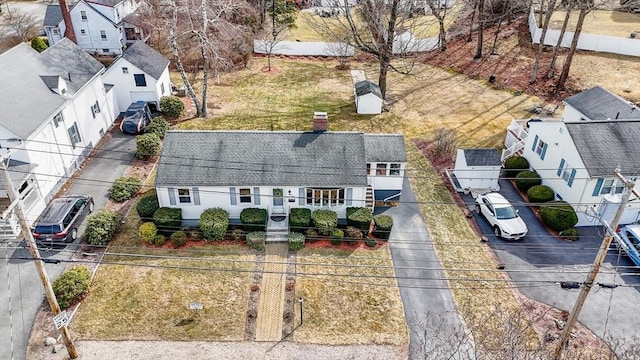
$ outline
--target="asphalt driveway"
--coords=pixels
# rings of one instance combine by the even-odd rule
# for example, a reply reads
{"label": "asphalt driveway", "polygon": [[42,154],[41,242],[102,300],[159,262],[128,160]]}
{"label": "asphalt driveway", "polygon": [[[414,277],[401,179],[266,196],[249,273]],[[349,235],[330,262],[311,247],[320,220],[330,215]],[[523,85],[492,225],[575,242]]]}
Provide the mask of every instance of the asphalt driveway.
{"label": "asphalt driveway", "polygon": [[389,242],[399,288],[410,333],[410,359],[439,358],[430,351],[439,345],[445,359],[454,347],[448,342],[458,338],[461,330],[461,322],[450,291],[443,272],[441,263],[436,254],[429,234],[416,202],[416,198],[408,181],[405,177],[402,192],[402,200],[399,206],[388,209],[382,213],[393,217],[394,223]]}
{"label": "asphalt driveway", "polygon": [[[583,282],[597,253],[603,238],[604,230],[600,227],[579,227],[580,239],[574,243],[556,239],[546,231],[509,181],[500,179],[501,192],[519,211],[520,215],[527,224],[530,233],[522,240],[514,242],[496,238],[486,220],[474,212],[474,216],[483,234],[489,238],[489,244],[495,251],[501,262],[505,264],[505,270],[524,295],[530,298],[570,312],[579,294],[579,289],[564,290],[560,286],[560,282],[567,281]],[[613,289],[596,285],[592,289],[579,316],[579,321],[599,336],[606,339],[630,339],[632,335],[640,333],[640,322],[635,314],[640,314],[640,270],[634,267],[630,260],[612,245],[608,253],[600,273],[596,279],[596,283],[619,285]],[[468,204],[473,203],[471,196],[462,196]]]}
{"label": "asphalt driveway", "polygon": [[[0,243],[0,319],[0,353],[0,359],[13,359],[20,360],[26,358],[26,346],[34,319],[37,312],[44,300],[44,291],[34,265],[31,260],[26,260],[31,257],[28,250],[15,248],[20,246],[24,246],[24,242]],[[83,193],[93,195],[95,203],[95,209],[99,209],[105,205],[108,198],[107,191],[113,181],[123,175],[135,152],[135,137],[121,134],[119,130],[115,130],[112,137],[92,160],[88,166],[82,170],[80,176],[66,193]],[[65,261],[70,258],[80,240],[68,245],[65,249],[41,250],[41,257]],[[62,262],[58,264],[44,264],[52,281],[58,277],[68,263]],[[84,221],[79,230],[80,235],[84,233]]]}

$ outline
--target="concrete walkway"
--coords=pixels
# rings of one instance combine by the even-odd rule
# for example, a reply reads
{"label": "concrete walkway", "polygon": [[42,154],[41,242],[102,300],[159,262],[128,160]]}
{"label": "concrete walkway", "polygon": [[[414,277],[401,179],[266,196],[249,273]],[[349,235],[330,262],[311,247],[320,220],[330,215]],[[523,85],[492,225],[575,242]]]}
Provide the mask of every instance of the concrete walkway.
{"label": "concrete walkway", "polygon": [[266,250],[264,273],[262,278],[260,298],[258,307],[256,337],[256,341],[280,341],[282,337],[284,306],[286,278],[288,244],[284,243],[267,243]]}

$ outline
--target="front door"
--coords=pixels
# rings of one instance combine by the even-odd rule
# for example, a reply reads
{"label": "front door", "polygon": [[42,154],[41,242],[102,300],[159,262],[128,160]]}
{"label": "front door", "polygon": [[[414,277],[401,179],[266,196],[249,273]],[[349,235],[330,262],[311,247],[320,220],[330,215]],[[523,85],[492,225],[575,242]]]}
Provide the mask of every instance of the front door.
{"label": "front door", "polygon": [[279,210],[284,211],[283,202],[283,189],[279,188],[274,188],[272,193],[274,210],[278,209]]}

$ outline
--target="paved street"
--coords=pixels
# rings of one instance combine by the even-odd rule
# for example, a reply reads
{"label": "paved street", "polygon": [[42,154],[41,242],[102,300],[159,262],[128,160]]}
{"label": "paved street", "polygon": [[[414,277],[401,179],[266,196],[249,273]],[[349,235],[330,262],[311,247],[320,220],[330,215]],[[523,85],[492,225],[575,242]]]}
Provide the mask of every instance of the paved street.
{"label": "paved street", "polygon": [[[473,212],[482,232],[489,237],[489,243],[506,266],[505,270],[516,283],[523,294],[530,298],[564,310],[571,310],[579,293],[579,289],[565,290],[561,288],[559,282],[564,281],[573,281],[582,282],[595,258],[603,237],[603,229],[599,227],[589,227],[579,228],[580,238],[577,242],[568,242],[551,237],[537,219],[529,207],[523,206],[523,201],[510,182],[500,179],[501,193],[518,208],[529,229],[529,233],[522,241],[512,242],[495,238],[486,220]],[[609,339],[629,339],[634,334],[640,334],[638,317],[630,314],[640,314],[640,270],[634,267],[629,259],[612,246],[609,251],[601,272],[596,279],[597,283],[622,285],[613,289],[602,288],[598,285],[593,287],[579,317],[579,321],[599,336]],[[473,201],[469,195],[463,199],[469,204]],[[531,283],[526,281],[541,281]]]}
{"label": "paved street", "polygon": [[[460,334],[461,323],[446,281],[442,280],[445,276],[441,270],[431,270],[442,268],[441,262],[437,257],[425,224],[417,205],[415,196],[406,177],[402,189],[401,204],[397,207],[388,209],[384,213],[393,217],[394,225],[389,242],[404,308],[405,316],[409,324],[410,338],[410,359],[415,359],[427,357],[434,358],[434,353],[430,350],[440,345],[441,356],[446,358],[453,346],[448,342],[457,339],[456,332]],[[424,325],[428,328],[431,343],[423,346],[425,340]],[[439,344],[437,339],[441,340]]]}
{"label": "paved street", "polygon": [[[43,289],[34,265],[31,260],[21,259],[31,257],[27,250],[15,248],[25,243],[0,243],[0,319],[0,335],[0,359],[14,359],[18,360],[26,358],[26,346],[35,316],[39,308],[45,301]],[[95,210],[103,207],[107,200],[107,190],[112,182],[123,174],[132,158],[135,151],[135,137],[121,134],[119,130],[115,130],[112,137],[69,189],[68,193],[84,193],[91,194],[95,200]],[[69,259],[76,244],[71,244],[65,249],[42,251],[41,256],[54,259],[65,260]],[[63,262],[59,264],[45,264],[52,282],[59,275],[67,264]],[[78,231],[82,234],[84,230],[84,223]]]}

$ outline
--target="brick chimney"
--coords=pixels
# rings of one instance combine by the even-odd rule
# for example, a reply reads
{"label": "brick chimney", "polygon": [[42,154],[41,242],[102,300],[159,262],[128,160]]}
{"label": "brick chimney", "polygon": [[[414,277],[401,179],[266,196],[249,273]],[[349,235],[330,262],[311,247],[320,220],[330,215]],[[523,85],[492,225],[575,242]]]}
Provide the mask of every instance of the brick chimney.
{"label": "brick chimney", "polygon": [[77,44],[77,40],[75,34],[71,18],[69,8],[66,0],[59,0],[59,4],[61,9],[61,11],[65,26],[65,31],[64,36],[73,42]]}
{"label": "brick chimney", "polygon": [[317,133],[324,132],[326,132],[328,128],[328,119],[327,112],[314,112],[313,117],[313,131]]}

